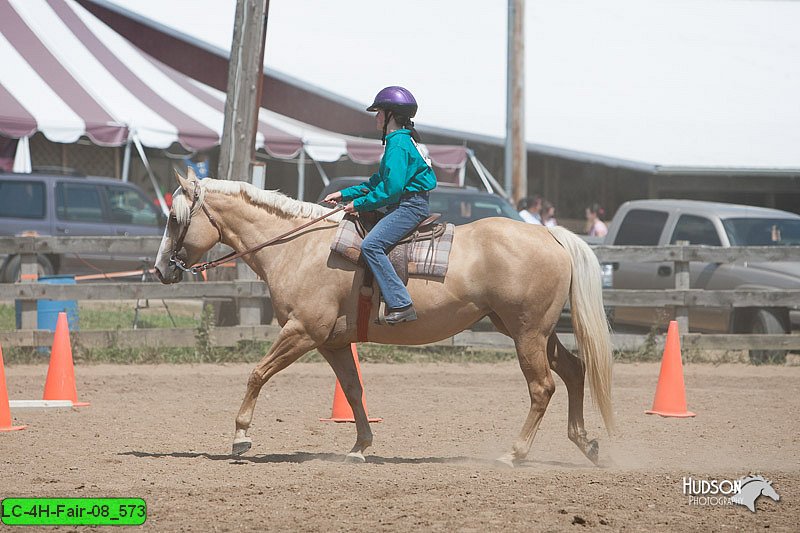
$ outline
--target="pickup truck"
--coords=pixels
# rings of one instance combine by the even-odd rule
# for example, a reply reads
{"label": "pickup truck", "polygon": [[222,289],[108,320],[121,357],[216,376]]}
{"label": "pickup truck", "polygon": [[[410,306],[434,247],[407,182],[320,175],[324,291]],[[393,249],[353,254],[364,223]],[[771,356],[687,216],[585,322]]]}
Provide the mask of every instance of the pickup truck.
{"label": "pickup truck", "polygon": [[[611,221],[604,245],[661,246],[683,241],[693,244],[715,246],[777,246],[800,245],[800,215],[774,209],[712,202],[684,200],[634,200],[622,205]],[[800,263],[790,262],[738,263],[722,264],[691,262],[690,267],[690,286],[694,289],[722,290],[745,289],[783,290],[800,288]],[[797,308],[729,308],[696,307],[689,309],[689,331],[712,333],[790,333],[793,322],[800,319]],[[666,289],[675,287],[673,264],[669,262],[622,262],[615,265],[613,284],[616,289]],[[672,308],[616,307],[614,311],[614,326],[616,330],[649,328],[666,324],[675,316]],[[785,358],[785,352],[751,351],[750,358],[755,362]]]}

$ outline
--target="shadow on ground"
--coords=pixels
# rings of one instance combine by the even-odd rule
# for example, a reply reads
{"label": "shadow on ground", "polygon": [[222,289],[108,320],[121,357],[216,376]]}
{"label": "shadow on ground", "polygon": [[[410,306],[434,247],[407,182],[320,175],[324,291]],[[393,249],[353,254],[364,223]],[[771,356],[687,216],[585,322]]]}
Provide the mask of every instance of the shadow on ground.
{"label": "shadow on ground", "polygon": [[[202,458],[214,461],[227,461],[233,464],[260,463],[265,464],[276,463],[303,463],[313,461],[321,461],[333,463],[345,463],[345,454],[309,452],[297,452],[285,454],[273,454],[246,456],[238,456],[227,454],[214,454],[199,452],[156,452],[130,451],[117,454],[123,456],[132,456],[140,458],[182,458],[187,459]],[[385,457],[377,455],[367,455],[366,464],[453,464],[472,465],[479,464],[489,466],[505,466],[504,464],[492,459],[463,456],[449,457],[419,457],[415,458],[397,457]],[[562,468],[587,468],[583,465],[553,461],[543,461],[527,460],[516,463],[516,468],[535,468],[544,465]]]}

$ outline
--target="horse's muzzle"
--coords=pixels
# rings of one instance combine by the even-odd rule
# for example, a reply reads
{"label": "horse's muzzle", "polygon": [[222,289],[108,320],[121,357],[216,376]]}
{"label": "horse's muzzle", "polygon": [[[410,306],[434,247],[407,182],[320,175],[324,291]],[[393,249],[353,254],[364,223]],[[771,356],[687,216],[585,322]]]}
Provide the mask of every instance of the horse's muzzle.
{"label": "horse's muzzle", "polygon": [[168,271],[166,277],[158,267],[154,267],[155,274],[159,281],[163,284],[172,284],[180,282],[182,279],[183,272],[177,269],[172,268]]}

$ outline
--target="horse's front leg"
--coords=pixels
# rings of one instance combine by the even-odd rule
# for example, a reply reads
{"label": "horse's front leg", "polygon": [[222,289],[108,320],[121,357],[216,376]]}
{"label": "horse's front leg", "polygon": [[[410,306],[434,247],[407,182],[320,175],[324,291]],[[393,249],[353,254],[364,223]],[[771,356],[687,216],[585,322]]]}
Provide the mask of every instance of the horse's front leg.
{"label": "horse's front leg", "polygon": [[253,370],[248,380],[246,393],[236,419],[236,430],[233,445],[233,454],[239,455],[250,449],[252,440],[247,436],[247,431],[250,427],[256,402],[261,389],[266,382],[274,375],[288,366],[310,350],[316,347],[317,343],[307,334],[304,327],[298,321],[290,321],[281,330],[277,338],[266,355]]}
{"label": "horse's front leg", "polygon": [[318,348],[319,352],[326,358],[332,368],[353,411],[357,432],[356,443],[347,455],[346,460],[353,462],[365,462],[364,452],[372,443],[373,437],[366,412],[363,403],[363,391],[354,358],[349,345],[347,347],[338,349]]}

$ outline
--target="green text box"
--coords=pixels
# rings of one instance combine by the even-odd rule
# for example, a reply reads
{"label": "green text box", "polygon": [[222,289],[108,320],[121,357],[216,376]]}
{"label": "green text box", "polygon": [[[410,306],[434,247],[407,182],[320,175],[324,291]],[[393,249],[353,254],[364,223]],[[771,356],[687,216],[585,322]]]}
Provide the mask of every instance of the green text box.
{"label": "green text box", "polygon": [[0,512],[0,522],[8,525],[142,525],[147,517],[147,504],[142,498],[4,498],[2,502],[2,508]]}

